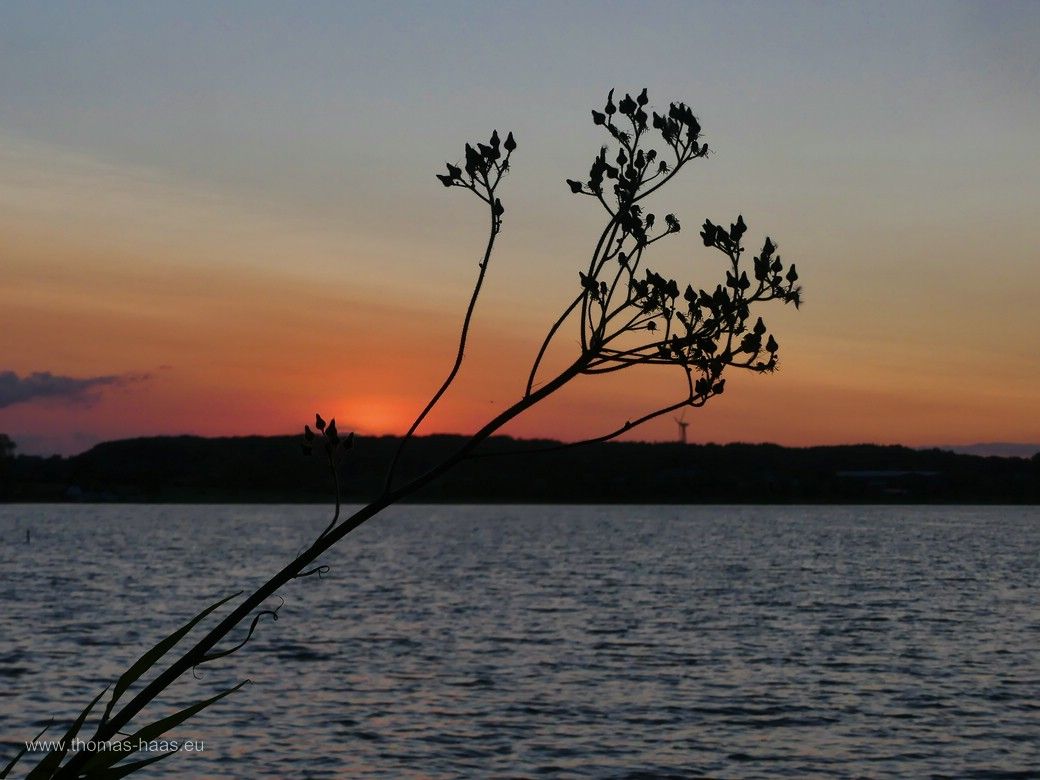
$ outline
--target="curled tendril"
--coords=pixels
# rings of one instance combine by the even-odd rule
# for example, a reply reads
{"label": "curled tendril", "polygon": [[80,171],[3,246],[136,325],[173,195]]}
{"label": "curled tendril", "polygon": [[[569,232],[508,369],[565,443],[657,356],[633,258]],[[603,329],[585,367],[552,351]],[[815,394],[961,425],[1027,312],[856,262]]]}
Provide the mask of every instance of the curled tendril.
{"label": "curled tendril", "polygon": [[263,610],[257,613],[254,617],[248,630],[246,637],[238,644],[226,650],[207,654],[202,657],[193,667],[193,673],[199,680],[199,676],[196,672],[198,666],[225,657],[234,653],[246,645],[251,638],[261,618],[265,616],[270,616],[274,621],[278,621],[278,611],[284,606],[285,602],[284,598],[280,594],[275,594],[280,601],[279,605],[273,609]]}
{"label": "curled tendril", "polygon": [[295,575],[294,579],[305,578],[316,574],[319,579],[330,571],[330,566],[326,565],[322,565]]}

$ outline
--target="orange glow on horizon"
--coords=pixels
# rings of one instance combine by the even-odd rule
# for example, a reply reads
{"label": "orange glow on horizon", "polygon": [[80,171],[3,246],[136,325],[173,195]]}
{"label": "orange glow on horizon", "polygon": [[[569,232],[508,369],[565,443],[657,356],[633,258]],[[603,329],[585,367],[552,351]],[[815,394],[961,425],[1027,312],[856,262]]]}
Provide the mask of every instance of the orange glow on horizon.
{"label": "orange glow on horizon", "polygon": [[[0,407],[0,428],[27,452],[78,452],[100,440],[162,434],[232,435],[281,434],[301,430],[316,411],[363,435],[402,434],[439,385],[451,365],[481,237],[469,213],[459,208],[459,235],[438,244],[426,222],[400,226],[385,246],[248,208],[232,201],[219,202],[221,219],[208,213],[213,201],[104,170],[67,183],[58,174],[40,177],[33,207],[0,216],[0,330],[4,335],[3,370],[25,376],[39,370],[73,378],[134,376],[68,402],[44,398]],[[792,225],[784,257],[796,257],[809,300],[798,314],[775,306],[762,314],[781,342],[781,371],[768,377],[732,372],[724,396],[688,416],[690,442],[769,441],[790,445],[868,442],[927,445],[1001,441],[1040,442],[1040,378],[1032,303],[1039,278],[1023,260],[1013,284],[973,262],[991,251],[992,233],[980,238],[967,226],[940,245],[898,225],[880,236],[861,233],[862,246],[849,246],[847,235]],[[419,430],[419,434],[473,432],[521,397],[527,372],[545,330],[572,293],[575,262],[586,248],[558,224],[534,232],[520,220],[509,223],[478,308],[459,379]],[[648,370],[581,380],[506,425],[500,433],[521,437],[578,440],[603,434],[682,395],[682,378]],[[664,260],[702,279],[719,273],[684,227],[681,247]],[[578,339],[570,322],[561,332],[546,362],[543,379],[572,355]],[[669,415],[625,435],[627,439],[674,440],[676,423]],[[1008,255],[1028,257],[1030,234],[1010,231]],[[548,236],[566,247],[565,262],[539,254]],[[796,221],[798,214],[776,215],[763,205],[764,221]],[[91,201],[95,177],[107,198]]]}
{"label": "orange glow on horizon", "polygon": [[347,398],[339,403],[343,420],[347,421],[350,429],[361,435],[379,436],[386,435],[399,435],[403,434],[419,411],[419,407],[413,408],[412,399],[374,396],[357,396]]}

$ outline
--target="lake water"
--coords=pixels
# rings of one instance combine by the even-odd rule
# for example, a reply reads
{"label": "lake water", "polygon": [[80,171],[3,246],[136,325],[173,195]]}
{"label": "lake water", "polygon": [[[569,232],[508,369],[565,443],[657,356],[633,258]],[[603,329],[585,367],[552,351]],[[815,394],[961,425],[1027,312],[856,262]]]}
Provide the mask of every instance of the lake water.
{"label": "lake water", "polygon": [[[1040,507],[407,507],[392,509],[351,535],[327,557],[331,573],[287,586],[278,623],[264,622],[245,651],[180,683],[155,718],[248,677],[249,685],[175,732],[203,742],[204,751],[167,758],[140,776],[261,778],[651,777],[808,778],[1040,777]],[[54,716],[71,717],[147,647],[209,602],[264,579],[326,524],[326,509],[312,506],[69,506],[0,506],[0,739],[9,753]]]}

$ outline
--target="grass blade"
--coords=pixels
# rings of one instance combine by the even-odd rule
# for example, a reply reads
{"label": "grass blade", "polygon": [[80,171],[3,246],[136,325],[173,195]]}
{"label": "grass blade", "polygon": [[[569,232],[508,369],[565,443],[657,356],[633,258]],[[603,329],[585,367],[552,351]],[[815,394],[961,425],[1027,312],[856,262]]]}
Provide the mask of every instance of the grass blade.
{"label": "grass blade", "polygon": [[49,752],[26,777],[26,780],[41,780],[51,777],[58,768],[68,751],[71,742],[78,732],[91,711],[107,690],[107,687],[96,696],[81,713],[69,728],[59,745]]}
{"label": "grass blade", "polygon": [[[27,751],[29,745],[25,745],[0,772],[0,780],[7,777],[21,758]],[[34,742],[40,738],[50,727],[54,723],[51,721],[32,740]]]}
{"label": "grass blade", "polygon": [[126,776],[142,768],[147,765],[154,763],[171,755],[175,754],[179,751],[172,751],[145,759],[132,762],[124,765],[107,768],[85,774],[86,780],[117,780]]}
{"label": "grass blade", "polygon": [[152,667],[198,623],[215,610],[240,594],[239,592],[221,600],[203,610],[175,632],[166,637],[146,652],[122,674],[116,684],[111,698],[107,706],[102,721],[107,721],[113,707],[121,696],[128,690],[130,686]]}
{"label": "grass blade", "polygon": [[[245,680],[237,685],[201,702],[192,705],[142,728],[121,743],[123,744],[137,745],[142,742],[149,742],[156,739],[171,729],[175,728],[189,718],[237,690],[250,681]],[[84,774],[90,775],[99,770],[111,767],[121,759],[131,755],[133,751],[127,749],[113,750],[100,751],[90,758],[83,767]]]}

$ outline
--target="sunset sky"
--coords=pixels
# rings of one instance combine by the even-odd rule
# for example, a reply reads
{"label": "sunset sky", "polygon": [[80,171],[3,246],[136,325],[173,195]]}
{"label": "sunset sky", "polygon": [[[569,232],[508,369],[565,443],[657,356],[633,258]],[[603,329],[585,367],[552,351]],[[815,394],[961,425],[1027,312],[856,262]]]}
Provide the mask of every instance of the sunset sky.
{"label": "sunset sky", "polygon": [[[653,209],[678,214],[685,229],[662,248],[653,264],[711,289],[725,270],[696,234],[704,218],[727,224],[743,213],[752,247],[771,235],[805,283],[805,306],[764,311],[782,346],[781,370],[773,376],[731,374],[726,395],[687,416],[691,441],[771,441],[793,445],[868,442],[920,445],[1040,439],[1040,3],[513,3],[271,2],[83,3],[11,2],[0,5],[0,427],[28,453],[78,452],[101,440],[155,434],[225,435],[296,432],[318,410],[363,433],[402,433],[448,370],[485,237],[482,205],[434,179],[468,142],[512,129],[520,145],[501,195],[508,209],[460,380],[422,432],[470,432],[519,396],[540,338],[574,293],[602,221],[591,199],[572,196],[563,180],[584,176],[604,137],[589,119],[610,88],[648,91],[657,108],[682,99],[692,106],[715,153],[658,196]],[[579,438],[604,432],[682,394],[681,377],[651,370],[583,381],[505,429],[513,435]],[[628,438],[673,439],[676,423],[664,418]],[[556,358],[576,344],[571,328]]]}

